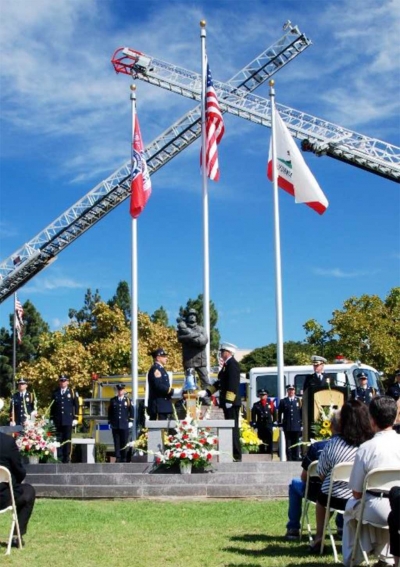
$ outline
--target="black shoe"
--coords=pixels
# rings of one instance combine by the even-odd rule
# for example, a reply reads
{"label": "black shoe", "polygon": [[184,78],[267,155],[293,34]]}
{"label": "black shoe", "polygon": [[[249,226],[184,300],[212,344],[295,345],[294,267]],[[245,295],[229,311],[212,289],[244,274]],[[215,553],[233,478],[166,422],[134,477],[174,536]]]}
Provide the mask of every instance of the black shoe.
{"label": "black shoe", "polygon": [[[18,537],[13,537],[12,540],[11,547],[15,548],[19,548],[19,546]],[[23,548],[25,544],[23,539],[21,536],[21,541]]]}

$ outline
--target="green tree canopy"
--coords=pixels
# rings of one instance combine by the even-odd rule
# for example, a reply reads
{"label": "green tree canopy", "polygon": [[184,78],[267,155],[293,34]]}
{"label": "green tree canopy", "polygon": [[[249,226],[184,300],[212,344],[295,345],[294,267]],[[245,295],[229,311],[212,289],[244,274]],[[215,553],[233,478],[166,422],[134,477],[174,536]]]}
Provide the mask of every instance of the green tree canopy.
{"label": "green tree canopy", "polygon": [[126,281],[120,281],[117,287],[116,294],[107,302],[110,307],[118,306],[120,308],[124,315],[126,322],[130,321],[131,317],[131,296],[129,286]]}
{"label": "green tree canopy", "polygon": [[75,309],[69,309],[68,315],[71,320],[74,320],[79,323],[90,323],[94,325],[96,324],[95,316],[94,311],[96,304],[102,301],[98,288],[93,295],[92,291],[89,287],[85,293],[84,302],[84,306],[78,311]]}
{"label": "green tree canopy", "polygon": [[[249,372],[252,368],[256,367],[277,366],[277,348],[276,343],[270,343],[269,345],[255,349],[250,353],[242,358],[240,364],[242,372]],[[312,352],[312,348],[308,345],[302,342],[288,341],[284,343],[284,365],[296,365],[309,364]]]}
{"label": "green tree canopy", "polygon": [[167,311],[165,310],[163,306],[160,306],[159,308],[155,310],[153,314],[151,316],[151,320],[153,323],[157,323],[166,327],[168,327],[169,323]]}

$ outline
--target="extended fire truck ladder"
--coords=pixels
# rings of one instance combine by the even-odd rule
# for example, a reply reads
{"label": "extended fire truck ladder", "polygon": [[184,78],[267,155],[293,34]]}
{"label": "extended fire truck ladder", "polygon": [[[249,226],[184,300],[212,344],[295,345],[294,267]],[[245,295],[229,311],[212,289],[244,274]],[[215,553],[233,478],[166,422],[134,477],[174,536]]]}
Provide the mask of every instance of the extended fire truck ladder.
{"label": "extended fire truck ladder", "polygon": [[[352,131],[324,120],[280,104],[275,104],[292,135],[300,140],[303,151],[311,151],[319,156],[327,155],[396,182],[400,183],[400,148],[385,142]],[[128,48],[120,48],[116,52],[112,61],[117,72],[121,72],[189,98],[200,101],[202,88],[200,75]],[[213,84],[222,110],[261,125],[271,127],[271,108],[270,101],[254,94],[249,94],[243,89],[232,90],[230,85],[213,80]]]}
{"label": "extended fire truck ladder", "polygon": [[[123,201],[130,196],[130,160],[99,184],[30,241],[25,244],[0,264],[0,304],[39,272],[55,260],[59,253]],[[288,21],[284,26],[285,34],[231,79],[228,84],[228,93],[238,91],[250,93],[270,78],[280,69],[311,45],[311,41]],[[195,109],[189,112],[146,147],[145,156],[150,174],[154,173],[198,138],[201,134],[201,112],[199,104]],[[155,64],[159,60],[151,59]]]}

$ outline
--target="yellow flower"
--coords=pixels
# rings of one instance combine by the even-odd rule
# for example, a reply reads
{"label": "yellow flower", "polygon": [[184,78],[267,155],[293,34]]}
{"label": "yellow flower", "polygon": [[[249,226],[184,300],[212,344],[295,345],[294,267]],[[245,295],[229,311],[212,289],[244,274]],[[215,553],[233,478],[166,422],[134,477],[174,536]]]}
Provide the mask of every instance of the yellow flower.
{"label": "yellow flower", "polygon": [[324,420],[322,423],[322,427],[325,429],[329,430],[330,428],[330,421],[328,420]]}

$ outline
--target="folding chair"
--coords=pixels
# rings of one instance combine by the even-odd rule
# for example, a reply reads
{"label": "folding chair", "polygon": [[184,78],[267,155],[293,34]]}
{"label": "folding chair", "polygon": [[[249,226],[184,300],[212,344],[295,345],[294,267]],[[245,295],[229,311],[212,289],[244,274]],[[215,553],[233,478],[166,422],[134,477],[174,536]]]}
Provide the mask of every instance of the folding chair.
{"label": "folding chair", "polygon": [[301,541],[304,529],[304,523],[307,522],[307,530],[310,543],[313,541],[311,527],[308,514],[310,504],[316,505],[314,504],[316,503],[308,498],[309,494],[309,489],[310,481],[311,477],[320,477],[316,474],[316,470],[318,462],[319,461],[315,460],[309,466],[307,470],[307,475],[305,491],[303,509],[301,521],[300,539]]}
{"label": "folding chair", "polygon": [[323,555],[326,533],[328,530],[334,556],[334,562],[338,563],[339,561],[336,547],[330,524],[330,520],[334,512],[342,514],[345,512],[330,506],[334,482],[349,482],[351,471],[353,466],[353,462],[345,462],[343,463],[339,463],[333,467],[331,474],[328,496],[325,514],[324,524],[322,537],[320,550],[320,554]]}
{"label": "folding chair", "polygon": [[352,554],[350,563],[350,567],[353,567],[355,562],[357,547],[359,544],[365,563],[369,565],[369,560],[367,555],[362,546],[360,536],[361,525],[369,524],[370,525],[382,529],[389,529],[388,525],[377,524],[367,521],[363,518],[366,501],[366,496],[369,491],[371,491],[382,494],[388,494],[390,490],[393,486],[398,486],[400,482],[400,472],[398,468],[375,468],[368,473],[365,478],[363,488],[360,507],[360,513],[357,520],[357,525]]}
{"label": "folding chair", "polygon": [[16,528],[18,543],[18,547],[22,550],[22,543],[19,526],[13,490],[12,479],[11,475],[9,471],[6,467],[0,466],[0,483],[9,483],[9,488],[11,500],[11,504],[5,508],[0,509],[0,514],[11,512],[12,516],[11,528],[10,529],[7,548],[6,551],[6,555],[10,554],[13,535]]}

